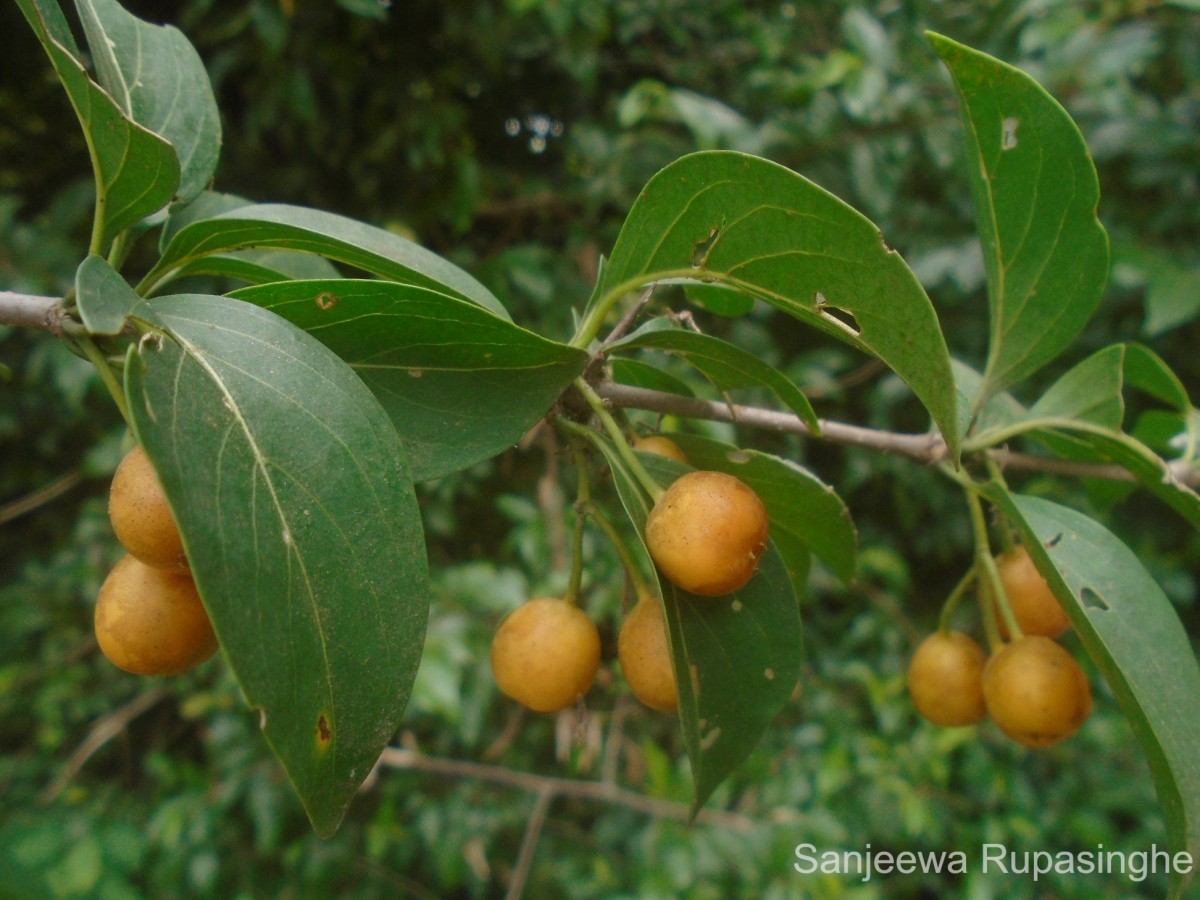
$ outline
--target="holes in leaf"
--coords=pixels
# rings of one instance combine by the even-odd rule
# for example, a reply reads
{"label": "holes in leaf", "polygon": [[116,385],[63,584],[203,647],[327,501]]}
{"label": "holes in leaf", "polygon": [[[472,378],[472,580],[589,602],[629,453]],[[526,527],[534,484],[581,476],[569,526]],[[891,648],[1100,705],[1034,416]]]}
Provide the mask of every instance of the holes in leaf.
{"label": "holes in leaf", "polygon": [[1014,148],[1018,145],[1017,130],[1020,124],[1020,120],[1015,117],[1005,117],[1002,121],[1001,149],[1006,151]]}
{"label": "holes in leaf", "polygon": [[856,337],[862,334],[854,315],[849,311],[829,304],[823,293],[817,292],[814,298],[818,314],[841,328]]}
{"label": "holes in leaf", "polygon": [[696,243],[693,249],[691,259],[691,264],[693,268],[703,268],[706,264],[708,255],[720,235],[721,231],[720,226],[713,226],[706,238]]}
{"label": "holes in leaf", "polygon": [[1103,611],[1107,611],[1111,608],[1108,604],[1100,595],[1090,588],[1084,588],[1081,593],[1081,603],[1087,609]]}

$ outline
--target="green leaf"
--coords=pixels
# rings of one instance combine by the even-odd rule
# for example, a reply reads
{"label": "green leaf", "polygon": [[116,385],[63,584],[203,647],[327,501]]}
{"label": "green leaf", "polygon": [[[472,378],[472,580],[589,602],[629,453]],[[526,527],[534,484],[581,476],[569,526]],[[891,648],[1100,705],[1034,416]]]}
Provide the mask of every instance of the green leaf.
{"label": "green leaf", "polygon": [[56,43],[76,59],[82,59],[82,54],[59,3],[55,0],[16,0],[17,4],[42,44],[49,51],[51,42]]}
{"label": "green leaf", "polygon": [[168,209],[168,214],[160,235],[158,249],[160,254],[165,253],[166,249],[177,234],[188,225],[245,207],[254,205],[252,201],[239,195],[214,191],[204,191],[187,201],[173,203]]}
{"label": "green leaf", "polygon": [[[993,446],[1020,435],[1028,435],[1064,458],[1085,463],[1111,463],[1125,468],[1143,487],[1200,529],[1200,495],[1180,479],[1167,462],[1138,439],[1122,432],[1123,390],[1126,382],[1173,406],[1187,429],[1187,443],[1194,448],[1200,423],[1193,417],[1186,390],[1166,364],[1149,349],[1135,344],[1118,344],[1097,352],[1067,373],[1028,411],[1003,392],[990,399],[975,421],[976,432],[967,443],[970,450]],[[961,365],[956,371],[967,393],[976,388],[970,370]]]}
{"label": "green leaf", "polygon": [[109,95],[94,83],[76,57],[55,41],[47,38],[44,42],[52,63],[67,92],[82,127],[92,161],[96,185],[97,209],[92,239],[92,250],[104,249],[117,233],[165,206],[174,194],[179,181],[179,164],[171,145],[124,115]]}
{"label": "green leaf", "polygon": [[609,361],[613,380],[621,384],[666,392],[694,398],[695,394],[690,386],[683,381],[655,366],[636,360],[619,358]]}
{"label": "green leaf", "polygon": [[[329,260],[315,254],[288,250],[267,249],[235,251],[197,258],[174,271],[173,279],[194,275],[214,275],[256,284],[295,279],[340,278],[341,274]],[[162,253],[177,233],[190,224],[251,205],[251,201],[238,195],[206,191],[186,203],[172,204],[160,236],[159,248]]]}
{"label": "green leaf", "polygon": [[720,285],[694,282],[685,282],[683,288],[689,302],[699,306],[717,315],[728,317],[742,317],[753,310],[755,301],[753,297]]}
{"label": "green leaf", "polygon": [[1124,405],[1122,394],[1125,351],[1124,345],[1113,345],[1097,352],[1068,371],[1044,393],[1026,414],[1031,418],[1063,418],[1088,422],[1114,430],[1120,430],[1123,419]]}
{"label": "green leaf", "polygon": [[1124,374],[1127,383],[1168,404],[1185,416],[1191,408],[1191,401],[1186,389],[1178,377],[1162,358],[1146,346],[1135,343],[1125,344]]}
{"label": "green leaf", "polygon": [[216,170],[221,144],[221,128],[216,101],[204,65],[191,43],[175,27],[151,25],[127,12],[116,0],[75,0],[100,82],[126,116],[171,142],[180,164],[179,196],[189,199],[205,189]]}
{"label": "green leaf", "polygon": [[420,658],[428,609],[426,564],[421,522],[403,449],[383,409],[349,368],[321,344],[285,320],[248,303],[200,295],[180,295],[147,301],[132,314],[164,334],[130,349],[125,381],[133,427],[154,465],[181,530],[195,579],[226,655],[249,702],[260,710],[263,732],[291,778],[318,833],[334,833],[356,791],[398,726]]}
{"label": "green leaf", "polygon": [[718,338],[677,327],[667,319],[654,319],[624,338],[608,346],[609,353],[636,348],[658,349],[682,358],[699,370],[721,390],[763,385],[770,390],[801,419],[814,434],[820,434],[819,421],[808,399],[794,383],[780,372],[751,353]]}
{"label": "green leaf", "polygon": [[[788,569],[773,542],[761,559],[757,573],[743,589],[723,597],[699,597],[681,591],[665,579],[657,578],[665,611],[679,697],[678,712],[694,778],[693,810],[698,810],[726,777],[748,757],[781,708],[787,703],[800,676],[801,630],[799,607]],[[641,537],[652,505],[608,439],[589,431],[589,437],[610,465],[621,501],[638,539],[630,548],[647,571],[655,571]],[[687,470],[674,461],[645,454],[641,457],[650,473],[665,484]],[[805,571],[808,562],[793,556],[792,570]]]}
{"label": "green leaf", "polygon": [[1081,426],[1076,426],[1076,432],[1072,436],[1081,442],[1090,454],[1102,461],[1110,462],[1125,468],[1147,490],[1168,505],[1198,529],[1200,529],[1200,495],[1177,477],[1161,457],[1133,437],[1099,430],[1083,430]]}
{"label": "green leaf", "polygon": [[143,300],[122,277],[100,256],[90,255],[80,265],[76,273],[75,283],[77,307],[84,325],[91,335],[117,335],[122,331],[127,315]]}
{"label": "green leaf", "polygon": [[[984,492],[1019,529],[1037,567],[1072,620],[1086,650],[1114,692],[1150,764],[1173,852],[1185,851],[1200,859],[1200,768],[1196,764],[1196,748],[1200,746],[1200,671],[1190,642],[1170,602],[1133,553],[1100,524],[1079,513],[1043,499],[1010,493],[993,484]],[[1187,879],[1171,874],[1172,896],[1182,895]]]}
{"label": "green leaf", "polygon": [[628,216],[604,272],[603,290],[597,293],[594,308],[646,284],[683,278],[717,283],[762,300],[884,361],[913,389],[940,428],[953,458],[958,449],[954,384],[945,342],[935,312],[920,284],[898,254],[884,243],[877,227],[855,210],[798,174],[766,160],[733,152],[714,151],[691,154],[664,168],[646,185]]}
{"label": "green leaf", "polygon": [[960,98],[976,222],[984,252],[990,306],[990,346],[979,402],[1035,372],[1072,343],[1099,304],[1107,276],[1109,257],[1108,236],[1095,215],[1100,193],[1096,172],[1083,138],[1065,110],[1028,75],[1009,65],[936,34],[928,33],[928,40],[950,70]]}
{"label": "green leaf", "polygon": [[1143,329],[1147,335],[1156,336],[1194,320],[1200,313],[1200,272],[1194,269],[1178,267],[1155,273],[1148,285],[1145,297],[1145,318]]}
{"label": "green leaf", "polygon": [[[971,446],[985,445],[1020,434],[1050,427],[1069,427],[1074,423],[1091,431],[1120,433],[1124,416],[1124,390],[1126,386],[1136,387],[1157,400],[1169,405],[1184,419],[1191,410],[1191,401],[1181,381],[1159,356],[1147,347],[1137,344],[1116,344],[1096,352],[1063,375],[1031,408],[1027,409],[1006,393],[995,394],[976,418]],[[964,402],[973,402],[982,385],[980,376],[963,364],[955,362],[955,371]]]}
{"label": "green leaf", "polygon": [[388,280],[429,288],[473,302],[505,319],[510,318],[500,302],[477,280],[445,259],[398,235],[348,218],[318,210],[279,204],[242,207],[186,226],[173,237],[156,266],[141,284],[150,291],[174,276],[175,270],[207,255],[254,248],[272,248],[309,252],[349,264]]}
{"label": "green leaf", "polygon": [[542,338],[494,315],[472,303],[422,287],[378,281],[344,279],[323,281],[290,281],[242,289],[232,295],[269,309],[310,333],[349,364],[374,393],[391,418],[409,454],[416,481],[459,470],[511,447],[548,411],[560,393],[587,366],[587,353]]}
{"label": "green leaf", "polygon": [[838,578],[847,583],[854,579],[856,570],[857,534],[848,509],[833,489],[797,463],[758,451],[742,449],[716,440],[684,433],[672,433],[668,436],[682,448],[695,468],[722,471],[735,476],[753,488],[767,507],[772,538],[777,541],[781,534],[788,534],[821,559]]}
{"label": "green leaf", "polygon": [[175,279],[198,275],[219,276],[244,282],[252,285],[291,280],[316,279],[337,279],[341,277],[336,267],[325,258],[308,253],[280,250],[247,250],[202,257],[186,264],[175,271]]}
{"label": "green leaf", "polygon": [[952,366],[957,389],[958,411],[961,432],[971,445],[982,439],[980,435],[1007,427],[1028,416],[1026,408],[1010,394],[1003,392],[995,393],[984,401],[982,407],[972,415],[984,384],[979,372],[958,359],[953,359]]}

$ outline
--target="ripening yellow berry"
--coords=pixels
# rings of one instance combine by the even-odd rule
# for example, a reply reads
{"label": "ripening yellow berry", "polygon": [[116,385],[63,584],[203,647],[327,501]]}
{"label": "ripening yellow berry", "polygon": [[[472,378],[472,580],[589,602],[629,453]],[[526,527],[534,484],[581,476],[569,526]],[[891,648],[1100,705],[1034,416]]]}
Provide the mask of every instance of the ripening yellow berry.
{"label": "ripening yellow berry", "polygon": [[570,706],[590,690],[600,659],[601,646],[597,628],[588,615],[574,604],[555,598],[535,598],[523,604],[503,619],[493,639],[491,650],[491,664],[498,687],[507,696],[538,712],[555,712]]}
{"label": "ripening yellow berry", "polygon": [[626,618],[620,630],[618,640],[618,656],[622,672],[634,695],[647,706],[662,712],[673,712],[678,707],[677,689],[671,657],[664,613],[661,602],[655,597],[647,596],[637,602]]}
{"label": "ripening yellow berry", "polygon": [[173,675],[185,672],[210,658],[219,646],[210,621],[190,574],[149,566],[127,554],[114,566],[101,587],[94,615],[95,634],[101,650],[114,665],[128,672],[145,675]]}
{"label": "ripening yellow berry", "polygon": [[129,553],[144,563],[157,568],[186,571],[188,567],[181,536],[170,509],[157,474],[141,447],[137,445],[126,455],[114,474],[109,497],[109,516],[117,538]]}
{"label": "ripening yellow berry", "polygon": [[660,495],[648,517],[645,532],[647,548],[659,569],[674,585],[694,594],[712,596],[728,594],[744,586],[752,576],[767,545],[769,523],[766,508],[754,490],[734,476],[714,471],[696,471],[681,476]]}
{"label": "ripening yellow berry", "polygon": [[652,453],[668,458],[687,465],[690,461],[686,454],[675,441],[662,435],[651,435],[637,439],[633,445],[633,449],[640,451]]}
{"label": "ripening yellow berry", "polygon": [[[1038,571],[1025,548],[1020,546],[995,558],[1000,580],[1014,615],[1024,634],[1058,638],[1070,628],[1070,620],[1045,580]],[[997,622],[1003,637],[1009,637],[1009,632],[1003,615],[996,609]],[[982,583],[985,596],[991,600],[991,593],[985,578]]]}
{"label": "ripening yellow berry", "polygon": [[917,711],[927,720],[940,726],[960,726],[974,724],[982,720],[986,712],[982,688],[982,673],[987,660],[986,655],[977,642],[961,631],[931,633],[919,646],[910,663],[907,674],[907,687]]}
{"label": "ripening yellow berry", "polygon": [[1052,746],[1073,735],[1091,714],[1092,706],[1090,686],[1083,670],[1069,652],[1048,637],[1033,635],[1018,639],[1006,645],[989,660],[983,672],[983,691],[988,714],[1007,736],[1024,745],[1037,748]]}

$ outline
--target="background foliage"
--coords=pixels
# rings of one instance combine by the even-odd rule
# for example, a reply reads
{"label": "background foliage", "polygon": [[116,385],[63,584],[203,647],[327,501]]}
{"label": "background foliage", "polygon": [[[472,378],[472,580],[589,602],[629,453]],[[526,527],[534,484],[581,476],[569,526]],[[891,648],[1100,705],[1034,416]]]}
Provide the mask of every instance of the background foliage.
{"label": "background foliage", "polygon": [[[1071,111],[1095,156],[1116,263],[1103,304],[1077,347],[1038,377],[1043,386],[1094,348],[1129,337],[1149,342],[1195,391],[1200,333],[1200,16],[1189,2],[814,3],[534,0],[405,4],[385,14],[369,0],[322,4],[195,1],[127,5],[149,21],[174,21],[197,46],[214,80],[226,134],[217,188],[256,199],[314,205],[408,233],[476,274],[526,327],[563,340],[636,194],[655,171],[692,149],[749,149],[797,170],[872,217],[924,281],[955,354],[979,366],[986,334],[983,283],[952,86],[920,35],[929,27],[1028,70]],[[245,895],[484,896],[497,893],[514,861],[533,797],[506,787],[384,768],[331,842],[315,838],[222,661],[165,685],[120,674],[99,657],[91,637],[91,608],[103,574],[119,554],[104,516],[106,480],[119,457],[124,430],[89,367],[52,341],[0,329],[0,845],[8,890],[19,896]],[[860,528],[860,584],[847,590],[818,567],[806,602],[802,689],[748,763],[713,799],[745,818],[692,827],[589,801],[555,801],[531,871],[530,896],[785,896],[795,891],[794,846],[944,849],[1000,840],[1016,847],[1143,849],[1164,837],[1147,771],[1127,726],[1103,687],[1092,722],[1074,739],[1044,754],[1017,749],[990,727],[949,733],[919,723],[904,696],[902,671],[910,650],[969,561],[969,529],[957,493],[909,462],[758,433],[744,439],[792,455],[838,487]],[[617,686],[596,692],[586,739],[574,749],[548,717],[517,718],[490,683],[485,647],[496,620],[528,594],[562,590],[561,489],[543,474],[557,463],[537,443],[420,487],[435,595],[425,659],[403,727],[403,741],[432,754],[589,778],[614,765],[623,784],[658,798],[689,797],[676,725],[633,705]],[[62,294],[86,248],[90,197],[85,148],[67,103],[14,4],[0,8],[0,287]],[[849,351],[764,309],[742,320],[701,315],[703,327],[772,361],[819,398],[821,415],[877,427],[919,431],[926,422],[905,388]],[[1024,477],[1020,488],[1095,513],[1138,552],[1197,635],[1196,533],[1148,499],[1107,485]],[[611,651],[622,590],[616,562],[594,541],[587,599]],[[910,896],[951,886],[917,876],[859,886],[853,878],[804,881],[815,896]],[[1126,895],[1129,882],[1074,877],[1041,883],[1056,896]],[[118,738],[84,760],[91,723],[136,711]],[[20,517],[11,502],[54,483],[66,492]],[[978,896],[1014,896],[1013,881],[973,879]]]}

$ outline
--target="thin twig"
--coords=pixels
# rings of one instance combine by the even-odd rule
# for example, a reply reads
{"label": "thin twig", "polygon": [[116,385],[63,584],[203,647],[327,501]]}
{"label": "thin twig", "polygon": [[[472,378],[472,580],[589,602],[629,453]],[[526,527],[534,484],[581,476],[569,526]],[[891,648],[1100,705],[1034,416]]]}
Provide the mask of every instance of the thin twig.
{"label": "thin twig", "polygon": [[[1134,477],[1127,469],[1115,464],[1090,463],[1038,456],[1000,448],[989,451],[989,456],[1003,469],[1020,469],[1035,470],[1047,473],[1071,476],[1092,477],[1117,481],[1133,481]],[[1186,476],[1186,472],[1181,470],[1178,474]]]}
{"label": "thin twig", "polygon": [[[384,750],[377,765],[454,777],[475,779],[535,793],[548,789],[553,795],[603,802],[622,807],[653,817],[688,823],[692,820],[690,808],[686,804],[649,797],[633,791],[598,781],[587,781],[547,776],[468,761],[429,756],[405,748],[389,747]],[[741,832],[751,832],[757,825],[745,816],[732,812],[702,809],[695,815],[695,821],[707,824],[713,824]]]}
{"label": "thin twig", "polygon": [[57,336],[63,333],[62,322],[67,317],[61,298],[26,294],[6,291],[0,291],[0,325],[23,327],[46,331]]}
{"label": "thin twig", "polygon": [[525,720],[525,708],[519,704],[511,704],[512,708],[505,725],[501,732],[496,738],[483,752],[482,756],[486,761],[500,758],[520,732],[522,726]]}
{"label": "thin twig", "polygon": [[551,803],[555,795],[555,791],[549,787],[543,787],[537,794],[537,798],[528,820],[519,851],[517,862],[514,867],[506,895],[506,900],[519,900],[523,893],[532,864],[537,843]]}
{"label": "thin twig", "polygon": [[43,803],[50,803],[63,791],[74,777],[97,751],[127,728],[132,721],[166,697],[169,692],[165,686],[159,685],[135,697],[124,705],[100,718],[93,725],[85,738],[67,760],[58,776],[45,788],[40,797]]}
{"label": "thin twig", "polygon": [[[801,434],[812,434],[807,426],[795,414],[760,408],[684,396],[607,381],[594,386],[595,392],[614,407],[640,409],[677,415],[690,418],[699,418]],[[926,464],[940,462],[946,455],[945,444],[937,434],[904,434],[882,431],[837,422],[821,421],[822,438],[835,443],[859,446],[908,457]]]}
{"label": "thin twig", "polygon": [[653,296],[656,285],[651,285],[644,292],[637,301],[624,315],[601,344],[602,351],[622,337],[637,318]]}
{"label": "thin twig", "polygon": [[0,526],[37,509],[51,502],[71,490],[84,479],[79,470],[66,473],[45,486],[0,506]]}
{"label": "thin twig", "polygon": [[[811,436],[808,426],[794,414],[761,408],[739,405],[729,406],[722,402],[684,396],[606,381],[594,385],[594,392],[615,408],[632,408],[693,418],[706,419]],[[938,464],[946,458],[946,447],[939,434],[905,434],[872,429],[821,419],[821,439],[831,443],[861,447],[908,458],[923,464]],[[1002,467],[1080,477],[1091,477],[1117,481],[1135,481],[1134,476],[1120,465],[1071,461],[1031,455],[1000,448],[988,449],[988,455]],[[1184,461],[1166,463],[1167,470],[1178,483],[1193,488],[1200,487],[1200,467]]]}
{"label": "thin twig", "polygon": [[[811,433],[801,420],[790,413],[682,396],[605,381],[594,385],[597,394],[613,406],[713,420],[800,434]],[[820,438],[833,443],[861,447],[906,457],[924,464],[937,464],[946,458],[946,447],[938,434],[903,434],[822,420]],[[61,337],[69,320],[60,298],[0,291],[0,324],[36,328]],[[1001,449],[991,449],[988,454],[1003,467],[1080,477],[1092,477],[1117,481],[1131,481],[1135,478],[1121,466],[1054,459]],[[1168,463],[1168,470],[1178,483],[1194,488],[1200,487],[1200,467],[1187,462]],[[615,341],[627,329],[649,297],[649,290],[621,321],[606,339],[605,344]],[[865,366],[861,371],[865,378],[874,372]]]}

